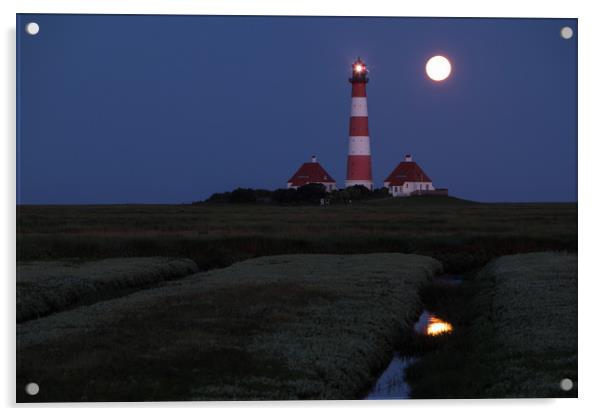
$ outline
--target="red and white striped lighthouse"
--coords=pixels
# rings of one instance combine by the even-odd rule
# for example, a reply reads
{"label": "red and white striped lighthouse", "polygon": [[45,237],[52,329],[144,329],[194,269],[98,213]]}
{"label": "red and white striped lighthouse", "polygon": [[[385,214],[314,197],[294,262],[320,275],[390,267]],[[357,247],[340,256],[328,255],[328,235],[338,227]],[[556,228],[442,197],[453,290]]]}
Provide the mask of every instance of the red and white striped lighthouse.
{"label": "red and white striped lighthouse", "polygon": [[359,58],[352,64],[352,75],[349,81],[352,85],[352,94],[351,111],[349,133],[349,142],[347,168],[347,174],[345,184],[347,188],[356,185],[362,185],[371,190],[373,189],[373,185],[371,163],[370,140],[368,126],[368,115],[367,106],[366,85],[369,80],[367,77],[367,69],[365,63]]}

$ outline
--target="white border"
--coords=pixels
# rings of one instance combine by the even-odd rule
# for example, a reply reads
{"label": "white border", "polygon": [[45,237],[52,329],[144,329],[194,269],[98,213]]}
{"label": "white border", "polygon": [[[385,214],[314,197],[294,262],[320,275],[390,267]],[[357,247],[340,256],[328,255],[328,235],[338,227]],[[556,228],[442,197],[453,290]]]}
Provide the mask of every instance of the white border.
{"label": "white border", "polygon": [[191,14],[258,15],[307,15],[356,16],[418,16],[469,17],[549,17],[570,18],[585,15],[579,11],[585,11],[589,7],[582,5],[575,5],[567,1],[550,0],[543,4],[521,0],[507,0],[503,2],[461,0],[457,1],[433,0],[424,5],[420,2],[393,2],[385,0],[373,0],[368,3],[364,0],[328,1],[313,0],[297,1],[258,0],[146,0],[143,5],[137,0],[56,0],[50,2],[46,0],[20,0],[18,4],[18,11],[24,13],[114,13],[137,14]]}
{"label": "white border", "polygon": [[[580,400],[529,400],[386,402],[369,402],[197,403],[125,405],[129,407],[152,407],[143,411],[155,414],[164,414],[166,406],[195,412],[224,413],[234,409],[256,415],[289,413],[293,414],[330,413],[336,408],[350,414],[415,412],[451,415],[489,414],[494,415],[525,410],[540,413],[565,415],[569,412],[590,413],[600,407],[597,402],[601,371],[599,358],[600,332],[596,319],[602,291],[600,267],[596,259],[602,230],[600,226],[601,200],[602,190],[597,179],[602,177],[598,158],[602,136],[600,125],[601,70],[602,66],[599,50],[602,33],[601,16],[594,1],[543,1],[507,0],[503,1],[439,0],[406,2],[385,0],[341,0],[326,2],[322,0],[288,1],[262,0],[24,0],[19,1],[3,0],[0,4],[3,29],[1,77],[4,95],[0,103],[0,127],[5,135],[0,153],[3,158],[1,172],[4,187],[1,220],[0,259],[5,271],[2,275],[2,315],[3,327],[1,344],[2,370],[0,390],[1,403],[10,406],[14,399],[14,346],[15,172],[15,62],[15,13],[100,13],[145,14],[302,15],[489,17],[544,17],[579,18],[578,38],[579,42],[579,296],[579,388]],[[26,413],[40,408],[46,414],[62,414],[77,411],[73,407],[87,407],[86,412],[105,415],[107,405],[94,404],[90,405],[67,405],[68,409],[62,409],[56,405],[32,406]]]}

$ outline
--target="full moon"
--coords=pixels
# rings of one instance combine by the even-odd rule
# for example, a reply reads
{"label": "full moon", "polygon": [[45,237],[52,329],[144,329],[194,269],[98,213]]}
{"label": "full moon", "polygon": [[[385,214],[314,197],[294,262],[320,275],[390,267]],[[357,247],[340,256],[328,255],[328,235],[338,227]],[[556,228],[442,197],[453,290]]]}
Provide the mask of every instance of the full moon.
{"label": "full moon", "polygon": [[449,60],[442,56],[438,55],[432,57],[427,61],[425,69],[427,74],[432,80],[437,81],[442,81],[448,78],[451,72],[451,64]]}

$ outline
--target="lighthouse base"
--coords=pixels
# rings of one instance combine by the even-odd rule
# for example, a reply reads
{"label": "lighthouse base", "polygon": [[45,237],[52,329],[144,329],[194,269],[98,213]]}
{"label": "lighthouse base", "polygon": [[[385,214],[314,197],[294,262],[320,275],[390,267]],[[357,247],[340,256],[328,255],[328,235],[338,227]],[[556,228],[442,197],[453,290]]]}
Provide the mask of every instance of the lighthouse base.
{"label": "lighthouse base", "polygon": [[373,182],[368,180],[346,180],[345,182],[345,186],[348,187],[352,187],[358,185],[364,186],[365,187],[371,191],[373,190]]}

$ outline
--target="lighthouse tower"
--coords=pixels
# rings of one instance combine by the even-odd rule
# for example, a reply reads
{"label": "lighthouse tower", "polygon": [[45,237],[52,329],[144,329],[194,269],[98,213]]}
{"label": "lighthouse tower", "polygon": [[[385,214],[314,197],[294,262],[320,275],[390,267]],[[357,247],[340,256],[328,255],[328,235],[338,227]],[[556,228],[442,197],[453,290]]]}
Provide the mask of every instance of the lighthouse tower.
{"label": "lighthouse tower", "polygon": [[373,185],[371,163],[370,140],[368,126],[368,115],[367,106],[366,85],[368,81],[366,64],[359,58],[352,64],[352,75],[349,81],[352,85],[351,111],[349,133],[349,142],[347,166],[347,174],[345,183],[346,187],[358,185],[362,185],[371,190],[373,189]]}

